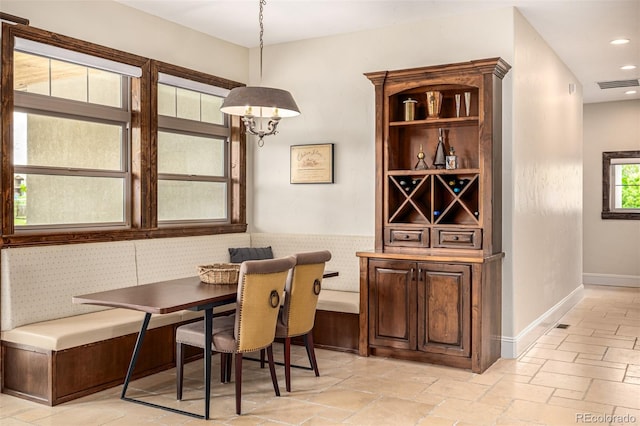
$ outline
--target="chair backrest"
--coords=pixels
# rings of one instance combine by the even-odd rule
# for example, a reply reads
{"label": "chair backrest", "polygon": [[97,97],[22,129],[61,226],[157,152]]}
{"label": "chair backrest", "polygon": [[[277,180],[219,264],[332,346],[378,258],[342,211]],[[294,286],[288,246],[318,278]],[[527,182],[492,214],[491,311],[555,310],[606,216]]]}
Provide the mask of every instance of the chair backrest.
{"label": "chair backrest", "polygon": [[313,328],[318,297],[320,292],[326,262],[331,259],[331,253],[327,250],[295,254],[296,264],[289,273],[285,289],[286,293],[281,320],[287,332],[290,337],[306,334]]}
{"label": "chair backrest", "polygon": [[264,348],[273,342],[281,298],[289,272],[295,264],[295,257],[290,256],[282,258],[264,260],[246,261],[242,263],[239,275],[235,325],[234,335],[237,345],[237,352],[249,352]]}

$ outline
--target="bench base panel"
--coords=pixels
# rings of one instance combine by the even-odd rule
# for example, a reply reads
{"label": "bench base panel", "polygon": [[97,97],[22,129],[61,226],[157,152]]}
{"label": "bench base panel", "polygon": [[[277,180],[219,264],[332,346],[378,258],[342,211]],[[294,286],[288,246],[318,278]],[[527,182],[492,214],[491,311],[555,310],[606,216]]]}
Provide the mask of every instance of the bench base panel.
{"label": "bench base panel", "polygon": [[359,327],[359,315],[357,314],[329,311],[317,310],[314,325],[313,334],[314,346],[318,348],[354,353],[358,353]]}
{"label": "bench base panel", "polygon": [[[1,392],[51,406],[53,406],[122,384],[128,367],[138,333],[120,337],[59,351],[51,351],[2,341],[2,377]],[[168,325],[147,331],[133,376],[134,380],[175,366],[175,342],[175,325]]]}

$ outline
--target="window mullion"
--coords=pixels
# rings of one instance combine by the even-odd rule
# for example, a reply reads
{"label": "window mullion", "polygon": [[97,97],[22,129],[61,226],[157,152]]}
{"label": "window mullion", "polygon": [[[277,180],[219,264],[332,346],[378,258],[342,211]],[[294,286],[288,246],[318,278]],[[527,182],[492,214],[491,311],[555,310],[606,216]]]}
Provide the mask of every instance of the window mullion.
{"label": "window mullion", "polygon": [[69,116],[86,117],[103,121],[123,122],[128,123],[130,120],[130,112],[124,109],[105,106],[65,99],[48,97],[43,95],[14,91],[14,108],[19,111],[28,110],[45,112],[57,115]]}
{"label": "window mullion", "polygon": [[158,180],[166,180],[185,181],[216,182],[227,183],[229,179],[225,176],[214,176],[194,175],[178,174],[164,173],[160,174],[159,172],[158,176]]}
{"label": "window mullion", "polygon": [[229,127],[225,126],[182,119],[173,117],[163,116],[158,116],[158,130],[178,131],[195,135],[204,135],[228,138],[230,134]]}
{"label": "window mullion", "polygon": [[30,174],[47,175],[70,176],[97,177],[107,177],[122,178],[126,177],[127,171],[103,170],[76,168],[60,168],[36,166],[14,166],[14,174]]}

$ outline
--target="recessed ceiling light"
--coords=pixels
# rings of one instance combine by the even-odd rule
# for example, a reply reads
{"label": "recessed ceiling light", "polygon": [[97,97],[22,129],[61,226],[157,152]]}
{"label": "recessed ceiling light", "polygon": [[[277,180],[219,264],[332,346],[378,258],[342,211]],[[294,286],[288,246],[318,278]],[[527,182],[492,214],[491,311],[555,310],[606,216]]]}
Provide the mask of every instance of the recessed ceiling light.
{"label": "recessed ceiling light", "polygon": [[636,66],[634,65],[626,65],[621,67],[621,70],[631,70],[636,69]]}
{"label": "recessed ceiling light", "polygon": [[635,90],[628,90],[630,91],[626,91],[625,94],[628,95],[632,95],[637,93],[637,91]]}
{"label": "recessed ceiling light", "polygon": [[623,38],[618,38],[620,39],[615,39],[610,42],[610,44],[616,45],[620,45],[629,43],[630,41],[629,39]]}

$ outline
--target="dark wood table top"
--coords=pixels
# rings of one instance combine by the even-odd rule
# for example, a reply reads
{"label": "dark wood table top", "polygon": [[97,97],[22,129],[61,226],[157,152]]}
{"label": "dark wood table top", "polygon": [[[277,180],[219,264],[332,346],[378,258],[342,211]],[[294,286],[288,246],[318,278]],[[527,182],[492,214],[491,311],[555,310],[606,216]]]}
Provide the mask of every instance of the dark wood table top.
{"label": "dark wood table top", "polygon": [[237,284],[208,284],[201,282],[198,276],[190,277],[116,289],[71,297],[73,303],[98,305],[131,309],[154,314],[164,314],[186,309],[206,306],[235,300],[237,292]]}
{"label": "dark wood table top", "polygon": [[[78,304],[88,304],[131,309],[154,314],[164,314],[186,309],[221,303],[235,299],[237,292],[237,284],[209,284],[201,282],[199,276],[190,277],[116,289],[76,296],[72,296],[72,302]],[[324,278],[339,276],[337,271],[325,271]]]}

